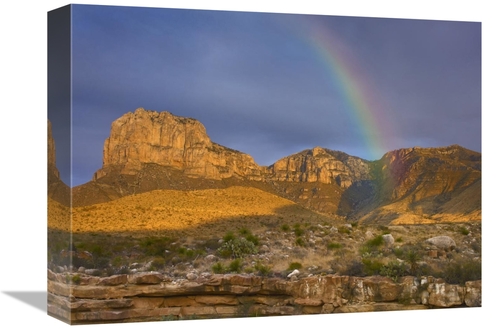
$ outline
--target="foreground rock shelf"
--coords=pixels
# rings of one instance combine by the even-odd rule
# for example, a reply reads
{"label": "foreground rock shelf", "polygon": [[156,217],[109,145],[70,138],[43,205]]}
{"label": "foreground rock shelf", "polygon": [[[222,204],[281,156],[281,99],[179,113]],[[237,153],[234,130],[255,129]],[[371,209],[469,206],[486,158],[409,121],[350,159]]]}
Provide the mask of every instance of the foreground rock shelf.
{"label": "foreground rock shelf", "polygon": [[453,307],[481,307],[481,281],[469,281],[463,286],[446,283],[442,280],[431,277],[404,277],[395,282],[390,278],[378,276],[366,277],[355,277],[330,275],[288,279],[278,278],[268,278],[251,275],[228,274],[224,275],[209,274],[194,281],[184,280],[175,280],[158,272],[116,275],[104,278],[66,273],[55,273],[48,270],[48,314],[73,324],[146,321],[257,316],[340,313],[401,310],[416,310]]}

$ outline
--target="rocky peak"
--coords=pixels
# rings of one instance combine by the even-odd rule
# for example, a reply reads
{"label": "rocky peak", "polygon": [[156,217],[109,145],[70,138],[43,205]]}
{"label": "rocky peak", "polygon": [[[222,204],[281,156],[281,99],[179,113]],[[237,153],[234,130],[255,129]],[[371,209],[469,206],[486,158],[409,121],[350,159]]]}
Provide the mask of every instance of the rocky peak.
{"label": "rocky peak", "polygon": [[198,120],[176,116],[168,112],[157,112],[139,108],[133,113],[128,113],[119,118],[112,123],[110,135],[104,143],[103,160],[103,168],[96,173],[94,180],[104,176],[110,171],[118,168],[122,174],[134,175],[141,171],[144,164],[152,163],[181,170],[188,176],[215,179],[246,176],[259,180],[260,168],[249,155],[226,148],[211,141],[204,127]]}
{"label": "rocky peak", "polygon": [[47,120],[47,134],[48,132],[47,139],[47,168],[48,172],[54,175],[58,178],[60,177],[59,172],[56,166],[56,151],[55,142],[52,135],[52,126],[50,120]]}
{"label": "rocky peak", "polygon": [[369,179],[370,175],[370,170],[368,161],[339,152],[319,147],[312,148],[281,159],[269,167],[272,178],[279,181],[300,182],[318,182],[328,184],[336,184],[347,189],[353,182],[358,180]]}

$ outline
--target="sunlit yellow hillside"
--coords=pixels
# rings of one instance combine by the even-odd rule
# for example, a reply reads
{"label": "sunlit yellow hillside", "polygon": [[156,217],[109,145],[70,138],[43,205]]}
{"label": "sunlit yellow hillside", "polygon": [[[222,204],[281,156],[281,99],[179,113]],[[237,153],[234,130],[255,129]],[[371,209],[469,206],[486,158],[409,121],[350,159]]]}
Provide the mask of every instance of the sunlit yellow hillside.
{"label": "sunlit yellow hillside", "polygon": [[70,231],[70,209],[62,204],[56,201],[49,197],[47,205],[48,215],[48,227],[52,229],[56,229],[66,231]]}
{"label": "sunlit yellow hillside", "polygon": [[247,187],[232,187],[225,189],[216,189],[189,191],[167,190],[158,190],[121,198],[106,203],[74,208],[72,220],[72,231],[77,232],[130,231],[179,230],[192,228],[213,223],[226,223],[231,226],[236,222],[252,224],[252,222],[274,218],[299,218],[324,217],[302,207],[291,201],[263,191],[258,189]]}

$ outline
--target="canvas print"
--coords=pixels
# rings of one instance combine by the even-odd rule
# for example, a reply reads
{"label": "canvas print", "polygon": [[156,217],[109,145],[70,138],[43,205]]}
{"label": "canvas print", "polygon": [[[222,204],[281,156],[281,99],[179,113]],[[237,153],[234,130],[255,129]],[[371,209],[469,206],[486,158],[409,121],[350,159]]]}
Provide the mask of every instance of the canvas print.
{"label": "canvas print", "polygon": [[425,313],[427,309],[481,307],[481,22],[472,22],[112,6],[70,5],[48,12],[48,252],[48,314],[72,324],[156,321],[408,310]]}

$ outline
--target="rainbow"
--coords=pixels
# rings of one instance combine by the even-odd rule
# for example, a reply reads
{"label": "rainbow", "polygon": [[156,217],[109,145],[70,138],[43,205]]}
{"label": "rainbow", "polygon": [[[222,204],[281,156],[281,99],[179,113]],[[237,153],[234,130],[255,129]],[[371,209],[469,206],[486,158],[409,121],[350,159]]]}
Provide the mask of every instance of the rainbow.
{"label": "rainbow", "polygon": [[394,127],[384,110],[387,106],[377,90],[373,81],[364,71],[362,63],[357,59],[356,55],[337,33],[331,29],[327,29],[315,20],[307,20],[307,24],[301,25],[300,38],[311,48],[321,64],[326,68],[333,87],[337,89],[343,97],[344,108],[358,132],[367,150],[367,156],[372,160],[380,159],[383,154],[391,150],[390,145]]}

